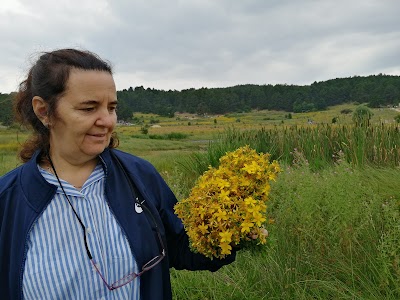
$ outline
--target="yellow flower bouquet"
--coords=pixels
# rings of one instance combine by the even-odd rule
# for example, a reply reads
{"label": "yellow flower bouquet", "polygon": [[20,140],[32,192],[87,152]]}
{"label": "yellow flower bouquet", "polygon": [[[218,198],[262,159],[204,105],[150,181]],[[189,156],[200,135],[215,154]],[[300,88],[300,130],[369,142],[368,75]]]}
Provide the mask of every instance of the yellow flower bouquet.
{"label": "yellow flower bouquet", "polygon": [[219,168],[209,168],[197,181],[190,193],[189,197],[178,202],[175,206],[175,212],[182,221],[189,238],[191,249],[210,258],[223,258],[227,255],[231,254],[232,246],[237,246],[242,242],[251,240],[259,244],[265,244],[268,233],[264,226],[267,220],[266,210],[271,180],[276,180],[277,175],[280,171],[280,167],[277,161],[270,162],[270,154],[259,154],[248,146],[244,146],[221,157]]}

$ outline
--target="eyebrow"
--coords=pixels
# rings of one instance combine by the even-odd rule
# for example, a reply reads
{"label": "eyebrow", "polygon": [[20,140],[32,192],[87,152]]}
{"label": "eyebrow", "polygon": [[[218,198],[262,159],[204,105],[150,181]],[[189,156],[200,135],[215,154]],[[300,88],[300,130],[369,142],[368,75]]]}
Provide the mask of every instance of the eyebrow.
{"label": "eyebrow", "polygon": [[[89,100],[85,101],[78,103],[81,105],[94,105],[99,103],[99,101],[93,100]],[[118,100],[113,100],[115,101],[112,101],[108,104],[116,105],[114,104],[118,104]]]}

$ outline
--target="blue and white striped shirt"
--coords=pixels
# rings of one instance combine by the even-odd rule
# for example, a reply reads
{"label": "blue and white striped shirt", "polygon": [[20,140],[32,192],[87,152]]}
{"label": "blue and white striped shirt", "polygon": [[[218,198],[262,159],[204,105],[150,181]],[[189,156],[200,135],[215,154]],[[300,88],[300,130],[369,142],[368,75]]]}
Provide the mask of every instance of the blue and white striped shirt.
{"label": "blue and white striped shirt", "polygon": [[[113,291],[109,291],[96,271],[89,259],[84,244],[84,234],[81,226],[60,187],[48,206],[31,229],[27,243],[28,249],[23,276],[23,294],[25,300],[50,299],[99,299],[104,300],[127,299],[136,300],[140,299],[140,278],[136,278],[130,283]],[[133,272],[138,272],[137,266],[126,237],[107,204],[104,191],[105,177],[102,165],[98,164],[80,191],[67,182],[60,179],[65,191],[87,230],[87,242],[91,253],[106,281],[110,284]],[[49,183],[59,186],[55,176],[38,166],[41,173]]]}

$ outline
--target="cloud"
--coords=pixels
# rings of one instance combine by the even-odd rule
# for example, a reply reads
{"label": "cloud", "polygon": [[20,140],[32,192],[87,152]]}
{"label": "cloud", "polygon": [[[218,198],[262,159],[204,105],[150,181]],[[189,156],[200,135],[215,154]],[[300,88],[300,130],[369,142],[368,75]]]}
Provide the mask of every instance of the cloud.
{"label": "cloud", "polygon": [[246,83],[263,84],[273,83],[306,84],[331,78],[382,73],[399,74],[400,62],[398,58],[400,27],[396,13],[400,10],[400,2],[392,0],[322,1],[308,0],[282,1],[182,0],[163,1],[159,0],[113,1],[109,0],[53,1],[46,0],[28,1],[7,1],[0,10],[0,37],[3,42],[0,51],[0,75],[0,91],[7,92],[16,87],[15,82],[27,68],[31,60],[30,53],[64,47],[75,47],[88,49],[111,61],[114,65],[117,88],[120,89],[142,85],[146,87],[169,89],[227,86]]}

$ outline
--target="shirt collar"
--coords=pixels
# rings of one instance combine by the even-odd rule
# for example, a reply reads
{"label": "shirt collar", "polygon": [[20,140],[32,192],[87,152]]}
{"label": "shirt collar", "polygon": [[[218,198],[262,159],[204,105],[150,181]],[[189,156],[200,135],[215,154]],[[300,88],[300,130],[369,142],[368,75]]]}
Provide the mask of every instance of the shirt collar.
{"label": "shirt collar", "polygon": [[[53,198],[57,190],[58,185],[51,184],[44,179],[36,165],[40,162],[41,150],[37,150],[29,161],[18,168],[16,171],[19,177],[19,184],[26,200],[35,212],[39,213],[44,209]],[[103,153],[99,156],[102,163],[105,176],[108,177],[111,169],[106,167],[111,163],[110,149],[106,148]]]}
{"label": "shirt collar", "polygon": [[86,181],[80,190],[76,188],[68,182],[60,178],[60,181],[64,190],[61,187],[55,175],[42,168],[38,164],[37,166],[41,174],[47,182],[58,187],[56,193],[61,194],[65,193],[69,196],[82,197],[85,195],[84,190],[94,184],[101,180],[105,177],[105,173],[103,169],[104,164],[99,162]]}

